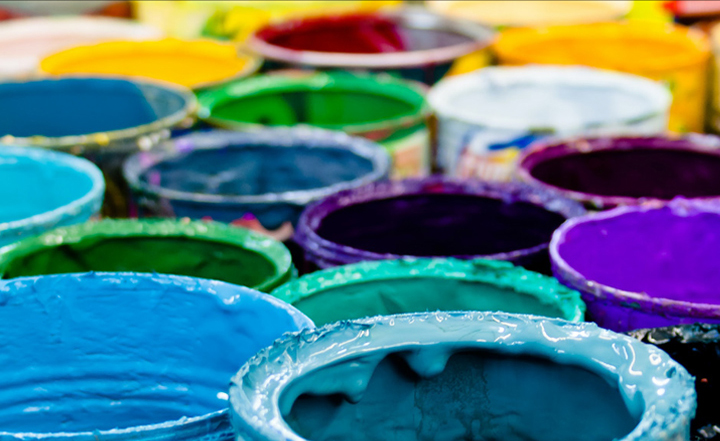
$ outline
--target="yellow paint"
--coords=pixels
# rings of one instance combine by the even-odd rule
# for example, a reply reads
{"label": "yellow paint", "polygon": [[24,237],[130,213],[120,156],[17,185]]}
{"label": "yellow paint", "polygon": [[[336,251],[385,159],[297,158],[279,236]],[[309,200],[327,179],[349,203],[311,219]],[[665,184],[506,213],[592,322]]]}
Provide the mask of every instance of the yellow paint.
{"label": "yellow paint", "polygon": [[666,0],[635,0],[631,9],[627,16],[628,20],[632,21],[636,20],[651,21],[663,23],[671,23],[673,20],[673,16],[663,5]]}
{"label": "yellow paint", "polygon": [[53,75],[78,74],[107,74],[125,76],[137,76],[165,81],[193,88],[201,87],[248,75],[258,68],[258,60],[248,55],[239,55],[237,49],[233,44],[204,40],[187,41],[172,39],[164,40],[136,42],[126,41],[101,43],[95,45],[75,47],[52,55],[41,61],[40,66],[41,71]]}

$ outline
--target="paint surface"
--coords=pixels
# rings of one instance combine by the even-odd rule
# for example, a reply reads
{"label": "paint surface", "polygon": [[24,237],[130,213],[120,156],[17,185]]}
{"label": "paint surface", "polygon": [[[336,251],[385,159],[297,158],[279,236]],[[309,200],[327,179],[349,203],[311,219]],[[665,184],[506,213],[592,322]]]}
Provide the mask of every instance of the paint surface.
{"label": "paint surface", "polygon": [[249,357],[285,332],[312,325],[304,316],[273,298],[248,289],[220,282],[174,276],[126,273],[88,273],[0,281],[0,345],[4,348],[0,357],[0,424],[4,433],[36,433],[83,432],[73,439],[98,439],[109,435],[92,431],[155,424],[214,413],[198,421],[189,420],[128,431],[127,438],[140,439],[149,438],[198,439],[211,433],[219,439],[230,438],[225,416],[227,381],[231,374]]}

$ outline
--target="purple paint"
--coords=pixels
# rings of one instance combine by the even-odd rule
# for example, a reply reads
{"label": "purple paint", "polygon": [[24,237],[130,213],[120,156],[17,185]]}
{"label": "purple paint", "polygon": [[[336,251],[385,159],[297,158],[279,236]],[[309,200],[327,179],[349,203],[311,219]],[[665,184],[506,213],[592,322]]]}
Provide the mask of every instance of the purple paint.
{"label": "purple paint", "polygon": [[517,173],[518,179],[531,185],[561,192],[565,196],[583,203],[590,208],[606,209],[621,205],[636,205],[647,199],[667,201],[679,196],[690,198],[720,198],[720,137],[693,134],[682,137],[625,137],[577,139],[555,143],[542,143],[529,151],[521,160]]}
{"label": "purple paint", "polygon": [[580,291],[588,307],[588,317],[604,327],[617,331],[701,322],[720,323],[720,231],[720,205],[712,202],[677,199],[669,203],[653,203],[638,207],[623,207],[570,220],[554,233],[550,248],[554,275],[566,285]]}
{"label": "purple paint", "polygon": [[303,213],[298,224],[296,240],[305,250],[308,261],[322,268],[368,260],[425,257],[485,258],[510,261],[532,269],[549,271],[547,248],[552,232],[568,218],[584,214],[581,205],[567,199],[559,199],[554,194],[515,183],[495,183],[476,181],[461,181],[437,177],[425,179],[411,179],[400,181],[380,182],[352,190],[338,193],[308,207]]}

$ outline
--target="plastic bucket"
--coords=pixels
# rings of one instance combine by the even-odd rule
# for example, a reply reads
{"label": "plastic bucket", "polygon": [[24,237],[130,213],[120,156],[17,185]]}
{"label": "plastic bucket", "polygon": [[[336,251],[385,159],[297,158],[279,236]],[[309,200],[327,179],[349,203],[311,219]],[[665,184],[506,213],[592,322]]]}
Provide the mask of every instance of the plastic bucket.
{"label": "plastic bucket", "polygon": [[198,222],[167,220],[106,220],[56,229],[40,236],[27,239],[0,250],[0,276],[5,279],[52,274],[94,271],[123,271],[172,274],[219,280],[267,292],[291,279],[293,270],[290,253],[280,242],[248,230],[211,222]]}
{"label": "plastic bucket", "polygon": [[448,313],[439,312],[384,316],[352,322],[342,322],[283,338],[248,361],[232,380],[230,395],[232,423],[238,439],[253,441],[349,440],[385,440],[390,432],[400,439],[446,439],[551,441],[581,437],[589,441],[659,441],[686,440],[696,403],[693,379],[684,368],[659,349],[587,323],[575,323],[533,316],[486,312]]}
{"label": "plastic bucket", "polygon": [[673,103],[670,110],[670,129],[679,132],[702,132],[704,125],[705,104],[707,92],[707,70],[710,57],[710,45],[707,37],[699,31],[676,25],[638,21],[634,22],[588,24],[542,28],[514,29],[503,31],[495,44],[495,50],[501,64],[560,64],[583,65],[626,72],[647,77],[664,83],[673,94]]}
{"label": "plastic bucket", "polygon": [[255,57],[239,54],[234,44],[207,40],[187,40],[165,39],[156,41],[128,41],[106,42],[93,45],[76,47],[48,56],[41,61],[40,68],[43,72],[53,75],[61,75],[74,74],[134,76],[164,81],[195,89],[213,86],[250,75],[258,69],[260,62]]}
{"label": "plastic bucket", "polygon": [[562,283],[581,292],[588,308],[588,318],[606,328],[618,331],[701,322],[720,323],[720,299],[717,288],[720,278],[717,267],[720,256],[720,239],[717,234],[720,224],[720,207],[715,203],[677,199],[666,204],[652,203],[638,207],[625,207],[573,219],[564,224],[553,235],[550,250],[554,274]]}
{"label": "plastic bucket", "polygon": [[127,217],[128,190],[121,174],[121,164],[129,154],[138,150],[150,148],[169,135],[169,128],[181,123],[194,111],[196,102],[192,93],[188,90],[163,83],[94,77],[75,77],[21,82],[0,82],[0,143],[30,145],[68,152],[85,157],[98,165],[105,175],[107,186],[103,214],[114,217]]}
{"label": "plastic bucket", "polygon": [[683,137],[631,137],[597,138],[567,140],[554,143],[541,143],[528,151],[520,161],[516,176],[520,180],[535,186],[558,192],[593,209],[606,209],[621,205],[636,205],[651,200],[670,200],[678,196],[690,198],[720,198],[720,138],[706,135],[691,134]]}
{"label": "plastic bucket", "polygon": [[581,134],[655,134],[666,130],[671,96],[663,87],[649,80],[628,75],[580,67],[562,67],[535,66],[531,67],[500,67],[486,68],[463,76],[448,78],[431,89],[427,99],[437,115],[437,164],[446,174],[465,178],[476,177],[488,180],[508,180],[515,166],[518,153],[533,142],[550,137],[563,137]]}
{"label": "plastic bucket", "polygon": [[39,234],[56,227],[84,222],[93,216],[97,215],[103,200],[105,186],[102,174],[96,166],[86,160],[69,155],[40,149],[4,146],[0,148],[0,192],[3,202],[0,206],[0,246],[31,236]]}
{"label": "plastic bucket", "polygon": [[464,261],[453,259],[416,259],[364,262],[318,271],[285,284],[273,291],[272,295],[298,308],[319,326],[338,321],[411,312],[472,310],[479,311],[499,311],[555,317],[577,322],[584,319],[585,306],[577,292],[566,288],[554,279],[516,267],[507,262],[484,260]]}
{"label": "plastic bucket", "polygon": [[248,41],[248,47],[265,59],[264,70],[293,68],[324,69],[348,69],[375,72],[392,72],[407,79],[433,84],[445,75],[458,58],[483,49],[490,44],[494,36],[491,30],[479,24],[445,18],[421,8],[406,7],[398,10],[369,14],[351,14],[308,18],[268,25],[255,33]]}
{"label": "plastic bucket", "polygon": [[581,205],[550,193],[514,183],[492,183],[480,181],[463,181],[434,177],[422,180],[411,179],[400,181],[379,182],[355,189],[337,193],[309,206],[301,215],[295,237],[296,242],[304,249],[307,261],[323,268],[362,261],[422,257],[456,257],[466,259],[483,258],[508,261],[539,271],[550,272],[547,248],[553,231],[567,219],[585,213]]}
{"label": "plastic bucket", "polygon": [[426,123],[429,113],[424,97],[425,89],[418,83],[400,80],[387,75],[353,75],[346,73],[304,73],[300,72],[259,76],[235,83],[199,95],[200,108],[199,117],[213,125],[236,130],[257,130],[265,126],[290,126],[302,124],[343,131],[349,134],[364,137],[380,143],[389,151],[393,158],[393,176],[398,177],[423,175],[429,171],[429,135]]}
{"label": "plastic bucket", "polygon": [[216,281],[168,275],[128,273],[83,273],[23,278],[0,282],[0,332],[3,350],[0,356],[0,403],[1,439],[88,440],[233,440],[227,409],[227,381],[242,363],[286,332],[312,327],[312,322],[294,308],[270,296],[250,289]]}

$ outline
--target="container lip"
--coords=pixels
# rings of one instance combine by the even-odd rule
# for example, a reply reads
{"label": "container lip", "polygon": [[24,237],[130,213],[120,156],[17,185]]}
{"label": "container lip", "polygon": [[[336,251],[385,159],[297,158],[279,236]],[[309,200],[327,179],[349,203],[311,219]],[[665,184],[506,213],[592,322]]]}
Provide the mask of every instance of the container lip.
{"label": "container lip", "polygon": [[579,292],[566,287],[553,278],[514,265],[505,261],[479,259],[468,261],[451,258],[420,258],[414,259],[367,261],[317,271],[288,282],[275,289],[270,294],[288,303],[293,304],[326,290],[370,282],[403,279],[448,279],[484,283],[533,297],[545,304],[552,304],[561,312],[566,320],[577,322],[583,321],[586,309]]}
{"label": "container lip", "polygon": [[142,78],[105,75],[90,76],[86,75],[64,75],[53,77],[3,82],[5,83],[22,84],[46,82],[60,82],[68,80],[121,81],[137,84],[141,86],[151,86],[164,89],[173,92],[185,102],[184,106],[175,113],[147,124],[124,129],[78,135],[55,137],[38,136],[18,137],[7,135],[0,137],[0,143],[33,146],[59,150],[65,150],[72,151],[79,146],[86,149],[101,150],[110,144],[115,142],[132,140],[166,130],[178,124],[197,110],[197,101],[193,93],[188,89],[175,84]]}
{"label": "container lip", "polygon": [[[567,219],[581,215],[586,212],[582,205],[574,201],[560,197],[554,193],[515,182],[497,182],[461,179],[439,176],[432,176],[428,178],[411,178],[398,181],[375,182],[359,188],[338,192],[307,206],[300,216],[294,239],[307,253],[332,259],[339,254],[350,257],[349,263],[366,260],[409,259],[418,258],[418,256],[377,253],[335,243],[318,235],[316,231],[326,216],[335,211],[354,205],[377,200],[421,194],[469,195],[478,197],[498,199],[508,202],[526,202],[561,215]],[[464,259],[514,260],[548,248],[549,241],[532,247],[489,255],[455,256]]]}
{"label": "container lip", "polygon": [[302,50],[290,49],[270,43],[263,38],[263,33],[293,26],[303,20],[296,20],[289,23],[271,24],[250,35],[247,43],[250,49],[266,59],[317,67],[385,69],[417,67],[428,64],[437,64],[451,61],[459,57],[488,47],[494,40],[495,32],[487,26],[474,22],[449,18],[424,9],[405,6],[397,10],[368,13],[349,14],[348,17],[381,17],[391,19],[415,29],[450,31],[469,38],[473,41],[432,49],[384,53],[364,54]]}
{"label": "container lip", "polygon": [[[666,150],[687,151],[716,156],[720,156],[720,137],[704,134],[691,133],[681,135],[669,134],[650,136],[634,136],[628,135],[604,137],[571,137],[559,140],[539,141],[521,153],[515,173],[516,179],[529,185],[558,193],[565,197],[599,209],[613,208],[618,206],[633,205],[639,205],[650,202],[668,202],[657,198],[647,197],[639,198],[624,196],[607,196],[571,190],[549,184],[534,177],[531,172],[534,167],[545,161],[560,157],[572,155],[606,151],[655,150],[662,149]],[[693,199],[698,200],[709,200],[720,199],[720,195]],[[638,143],[642,143],[642,147],[637,147]]]}
{"label": "container lip", "polygon": [[698,323],[691,324],[639,329],[627,332],[627,334],[643,342],[658,345],[666,344],[671,342],[685,344],[707,344],[709,343],[720,344],[720,325],[716,324]]}
{"label": "container lip", "polygon": [[[640,423],[620,441],[651,441],[665,437],[668,431],[678,433],[689,425],[696,406],[694,380],[687,370],[658,348],[643,344],[631,337],[603,329],[592,323],[573,323],[562,320],[529,315],[474,311],[457,312],[414,313],[337,322],[311,331],[307,330],[292,334],[264,349],[246,363],[232,379],[230,390],[230,412],[236,435],[250,439],[305,441],[288,426],[280,411],[280,398],[290,384],[298,378],[326,366],[377,353],[411,351],[442,345],[442,354],[460,349],[498,350],[510,356],[527,355],[549,358],[555,362],[577,366],[598,374],[617,385],[630,411],[637,413]],[[646,369],[646,375],[637,375],[637,369]]]}
{"label": "container lip", "polygon": [[93,207],[93,212],[97,212],[101,206],[105,190],[105,181],[102,173],[98,167],[88,160],[64,153],[39,148],[20,146],[0,146],[0,158],[17,157],[29,158],[39,163],[45,163],[51,161],[62,163],[65,167],[72,168],[75,172],[87,175],[91,181],[91,188],[85,195],[63,206],[25,218],[7,222],[0,222],[0,231],[5,234],[27,230],[39,226],[52,227],[59,224],[63,219],[81,212],[85,207]]}
{"label": "container lip", "polygon": [[565,285],[597,300],[618,305],[632,304],[643,310],[657,312],[667,315],[706,319],[711,318],[720,319],[720,304],[696,303],[658,297],[652,297],[644,293],[622,290],[585,278],[566,261],[560,254],[559,247],[563,243],[568,232],[575,227],[582,224],[600,222],[630,214],[644,213],[669,207],[674,213],[686,214],[691,212],[700,213],[712,213],[720,216],[720,205],[713,201],[694,200],[681,198],[676,198],[669,202],[655,201],[649,201],[637,206],[623,206],[607,211],[589,214],[570,219],[561,225],[553,234],[550,244],[549,251],[554,275]]}
{"label": "container lip", "polygon": [[[389,173],[391,161],[387,152],[380,146],[366,139],[350,136],[344,133],[308,127],[295,127],[291,128],[270,128],[252,132],[237,132],[218,130],[193,134],[178,138],[169,143],[164,150],[158,149],[154,151],[137,153],[129,158],[123,166],[123,173],[130,187],[135,191],[157,195],[166,199],[215,204],[236,203],[287,203],[302,205],[344,189],[357,187],[387,177]],[[320,188],[253,195],[218,195],[197,193],[175,190],[145,182],[141,178],[142,174],[159,163],[198,150],[209,150],[229,148],[239,149],[248,146],[263,146],[269,148],[291,148],[295,147],[326,148],[345,150],[370,161],[374,169],[367,174],[346,182],[341,182]]]}
{"label": "container lip", "polygon": [[78,244],[88,241],[93,242],[122,238],[184,238],[190,240],[237,246],[257,254],[273,265],[273,275],[260,284],[249,288],[264,291],[275,288],[288,278],[292,271],[292,262],[289,250],[279,242],[269,237],[247,229],[210,221],[192,221],[188,219],[179,220],[165,219],[160,220],[144,219],[106,219],[96,222],[91,222],[54,229],[39,236],[28,238],[8,245],[0,249],[0,277],[1,279],[10,263],[16,259],[26,257],[46,249],[68,244]]}

